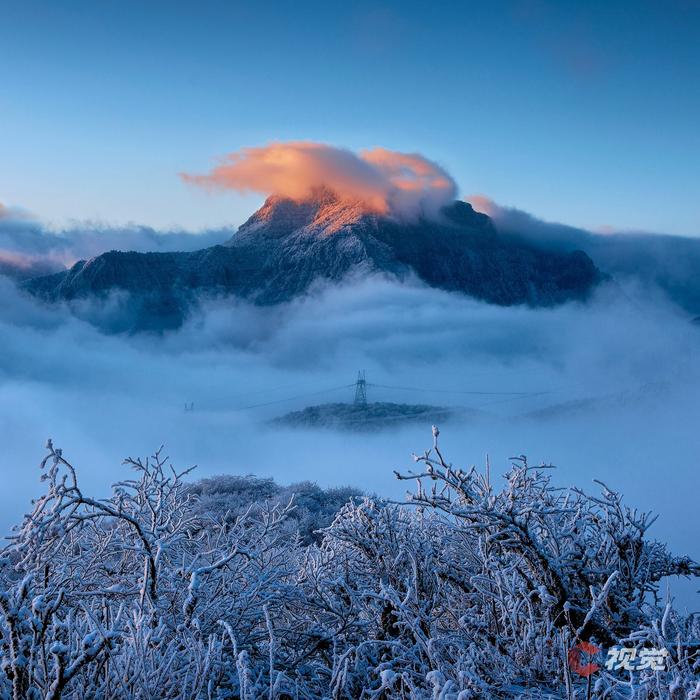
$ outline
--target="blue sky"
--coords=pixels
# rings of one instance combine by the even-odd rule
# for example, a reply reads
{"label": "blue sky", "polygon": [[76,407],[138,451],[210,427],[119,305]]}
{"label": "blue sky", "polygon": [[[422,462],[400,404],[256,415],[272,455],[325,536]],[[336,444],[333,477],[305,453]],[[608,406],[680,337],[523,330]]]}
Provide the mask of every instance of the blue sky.
{"label": "blue sky", "polygon": [[592,228],[605,226],[700,235],[700,4],[695,0],[659,2],[549,2],[534,0],[507,2],[163,2],[41,2],[0,0],[0,202],[24,208],[59,227],[73,219],[198,228],[240,223],[260,201],[260,197],[206,193],[183,184],[178,172],[206,172],[225,153],[275,140],[308,139],[356,149],[375,146],[422,153],[443,165],[456,178],[462,195],[480,193],[546,218]]}

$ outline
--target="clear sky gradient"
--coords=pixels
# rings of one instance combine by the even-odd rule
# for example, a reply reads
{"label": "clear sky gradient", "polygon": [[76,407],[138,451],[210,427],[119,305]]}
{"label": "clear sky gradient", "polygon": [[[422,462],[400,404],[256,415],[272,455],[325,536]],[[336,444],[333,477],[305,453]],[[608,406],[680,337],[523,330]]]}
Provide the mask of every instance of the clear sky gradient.
{"label": "clear sky gradient", "polygon": [[696,0],[555,2],[524,0],[509,2],[305,2],[177,2],[0,0],[0,203],[22,207],[59,227],[73,219],[198,229],[242,222],[261,198],[207,193],[182,183],[178,172],[206,172],[224,153],[276,140],[309,139],[356,149],[375,146],[423,153],[451,171],[463,195],[480,193],[546,218],[591,228],[608,227],[700,235],[700,3]]}

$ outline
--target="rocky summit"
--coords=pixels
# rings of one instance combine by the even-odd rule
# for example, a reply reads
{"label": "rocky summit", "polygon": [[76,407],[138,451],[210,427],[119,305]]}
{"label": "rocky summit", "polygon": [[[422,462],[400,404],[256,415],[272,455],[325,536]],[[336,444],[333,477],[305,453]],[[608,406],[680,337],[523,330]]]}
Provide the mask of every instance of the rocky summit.
{"label": "rocky summit", "polygon": [[433,288],[459,292],[492,304],[546,306],[585,297],[602,277],[590,258],[582,251],[565,252],[541,249],[517,237],[500,234],[488,216],[476,212],[467,202],[455,201],[431,218],[423,217],[408,221],[367,211],[361,203],[342,199],[322,188],[303,201],[272,196],[245,222],[228,243],[192,252],[144,253],[111,251],[74,265],[68,270],[23,282],[23,289],[50,302],[117,297],[130,309],[128,325],[133,329],[159,329],[178,326],[203,298],[231,296],[260,304],[276,304],[294,299],[316,285],[375,273],[403,280],[417,280]]}

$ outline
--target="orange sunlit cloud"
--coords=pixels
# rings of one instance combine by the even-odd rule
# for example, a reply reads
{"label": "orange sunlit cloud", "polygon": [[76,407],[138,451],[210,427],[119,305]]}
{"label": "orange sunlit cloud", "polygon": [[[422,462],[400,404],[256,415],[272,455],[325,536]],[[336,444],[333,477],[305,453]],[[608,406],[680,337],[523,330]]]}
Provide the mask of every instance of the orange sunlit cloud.
{"label": "orange sunlit cloud", "polygon": [[469,202],[476,211],[486,214],[489,216],[493,216],[498,207],[492,199],[484,195],[479,194],[475,194],[464,197],[465,201]]}
{"label": "orange sunlit cloud", "polygon": [[266,146],[245,148],[224,157],[220,165],[203,175],[181,174],[186,182],[209,188],[278,195],[298,200],[308,197],[315,188],[324,187],[334,191],[341,198],[363,202],[369,210],[391,215],[410,216],[437,211],[442,206],[456,197],[456,185],[450,175],[441,167],[418,154],[408,154],[377,148],[357,154],[349,150],[312,142],[299,142],[273,143]]}

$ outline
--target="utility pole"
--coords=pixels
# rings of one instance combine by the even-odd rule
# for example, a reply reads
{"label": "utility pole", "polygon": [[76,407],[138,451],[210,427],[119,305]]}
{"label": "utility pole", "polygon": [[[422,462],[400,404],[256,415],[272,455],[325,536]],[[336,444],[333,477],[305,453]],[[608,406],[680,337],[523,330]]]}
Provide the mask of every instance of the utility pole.
{"label": "utility pole", "polygon": [[355,395],[354,404],[355,406],[366,407],[367,403],[366,387],[365,370],[358,371],[358,375],[355,387]]}

